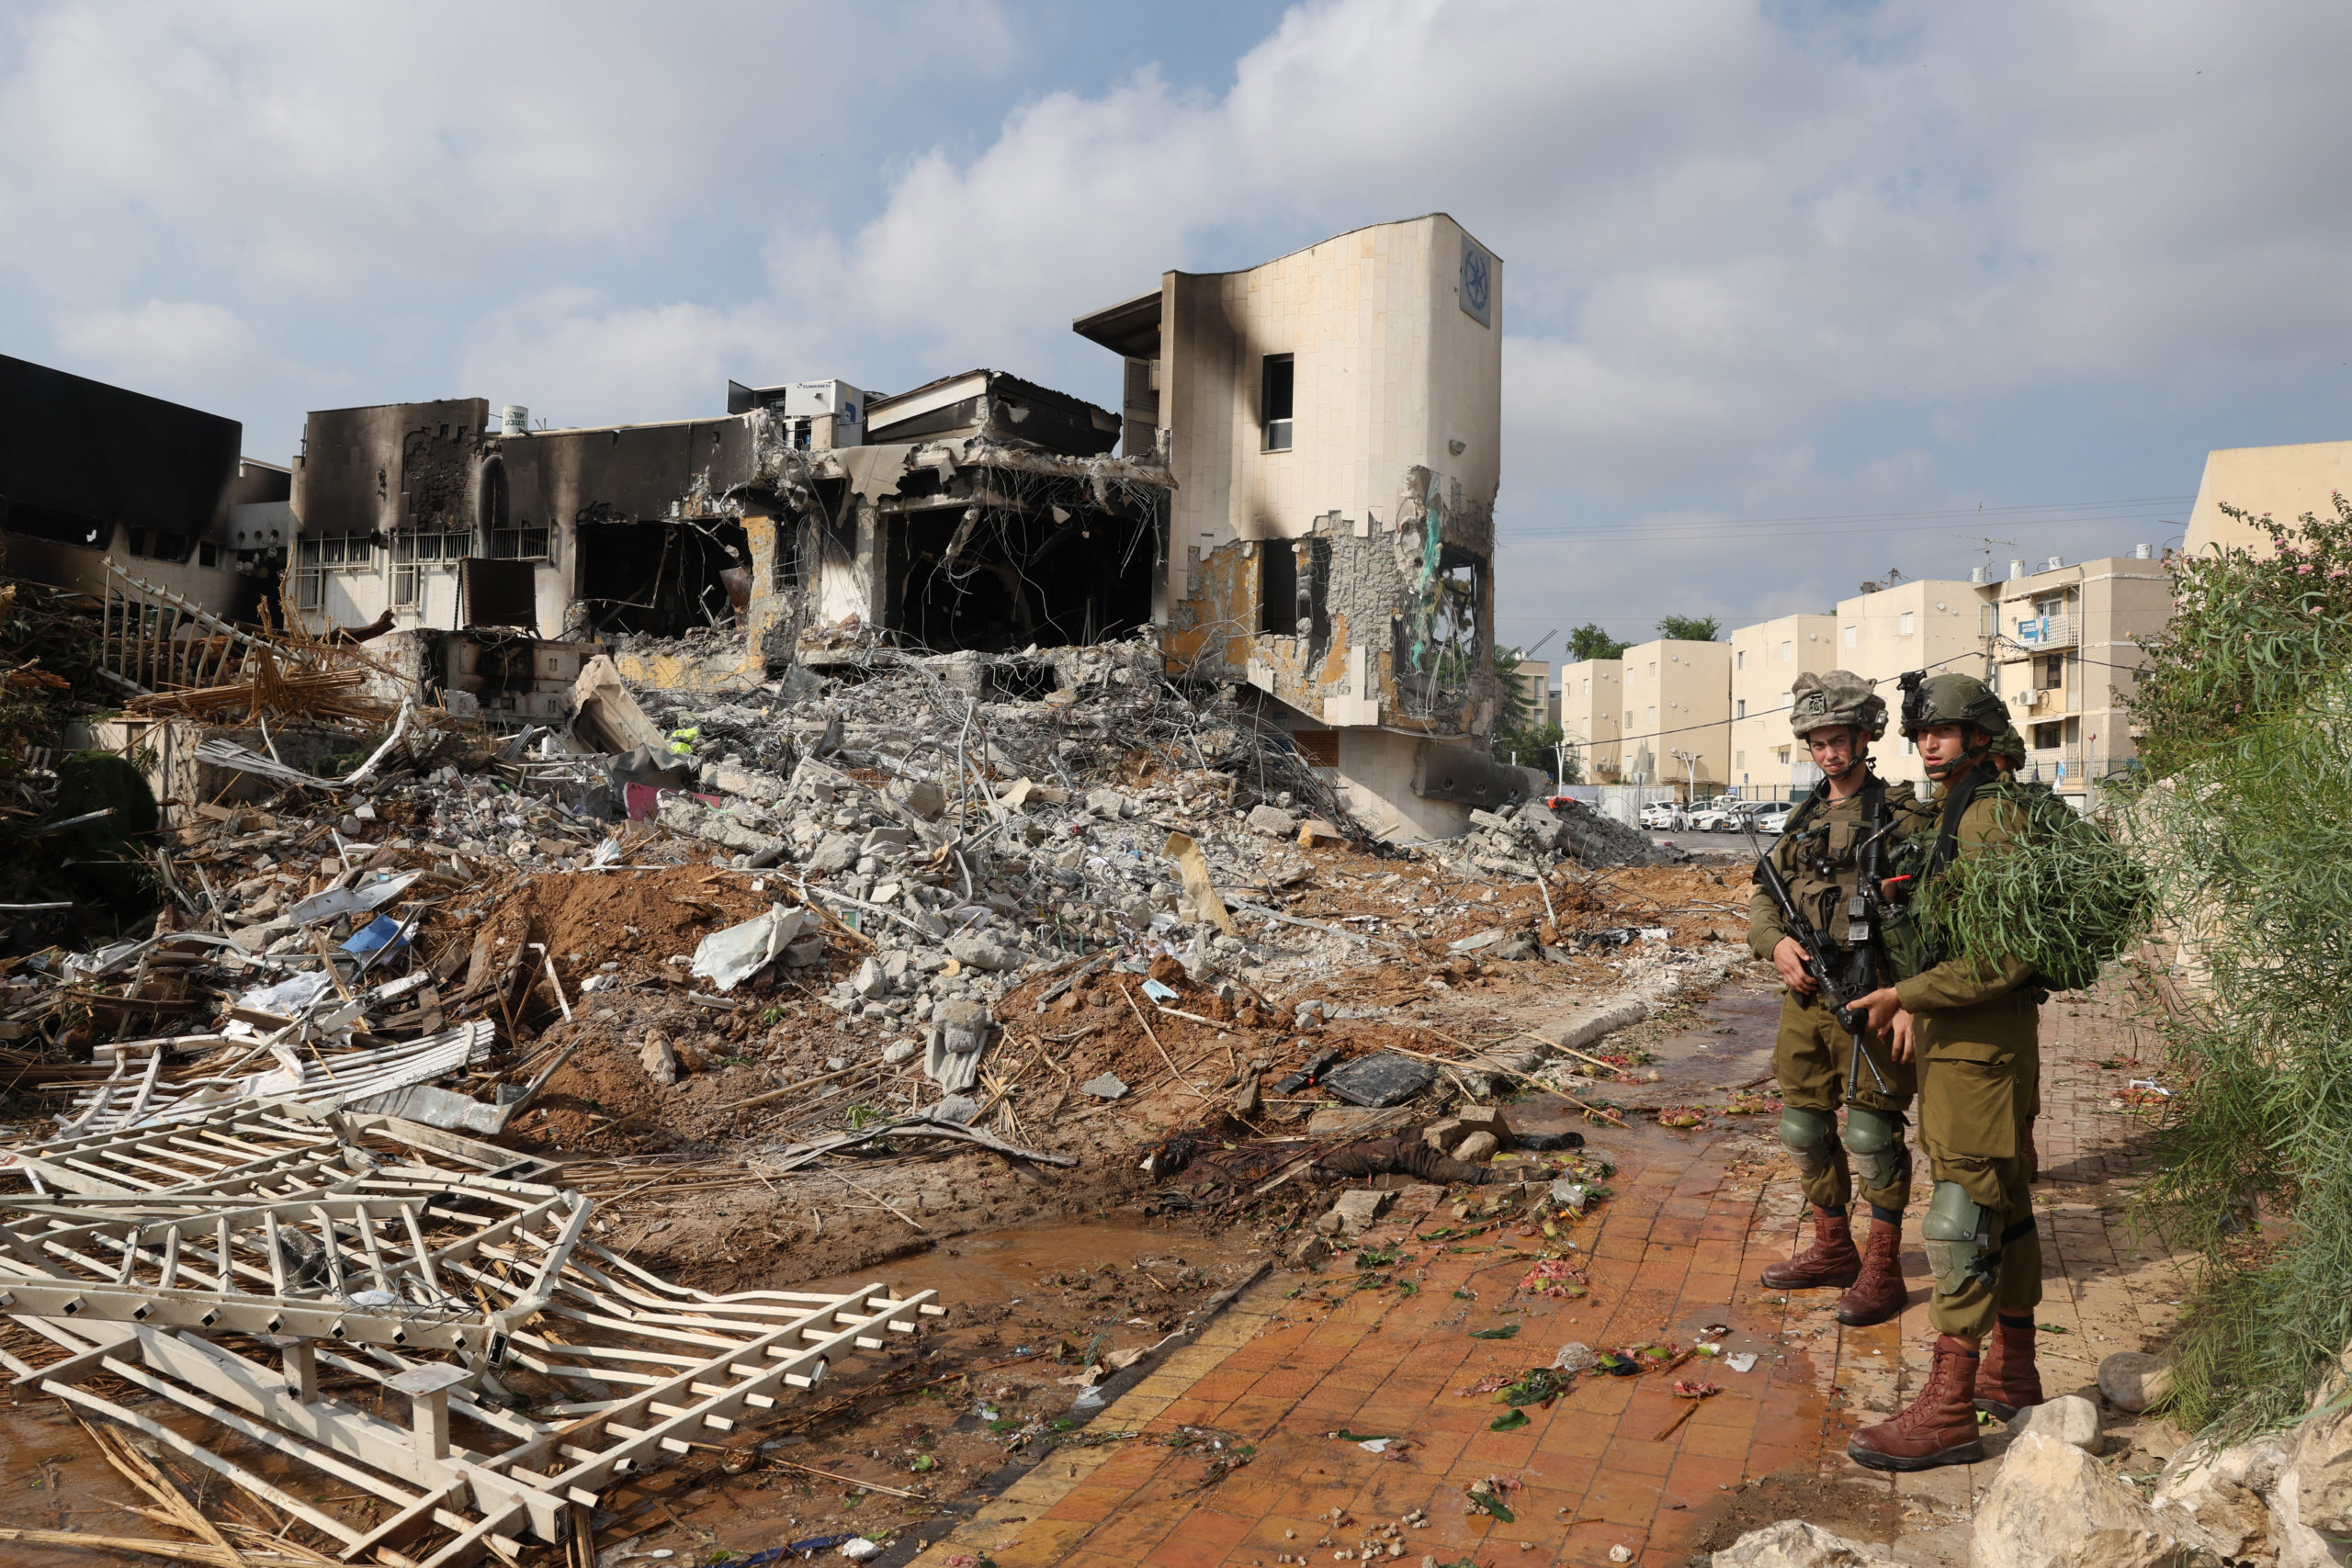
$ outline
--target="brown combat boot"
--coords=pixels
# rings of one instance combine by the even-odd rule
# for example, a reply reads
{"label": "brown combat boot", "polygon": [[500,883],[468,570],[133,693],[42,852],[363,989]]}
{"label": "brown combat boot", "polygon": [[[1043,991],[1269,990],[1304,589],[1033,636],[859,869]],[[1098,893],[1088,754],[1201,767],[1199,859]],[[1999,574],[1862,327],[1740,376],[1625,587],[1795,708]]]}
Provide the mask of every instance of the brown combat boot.
{"label": "brown combat boot", "polygon": [[1976,1382],[1976,1406],[2006,1421],[2013,1418],[2019,1410],[2044,1403],[2045,1397],[2035,1362],[2035,1325],[2030,1321],[2016,1325],[2004,1319],[1996,1323],[1981,1362]]}
{"label": "brown combat boot", "polygon": [[1900,1269],[1901,1222],[1884,1222],[1873,1219],[1868,1236],[1859,1278],[1839,1302],[1836,1314],[1838,1323],[1850,1326],[1868,1326],[1897,1318],[1907,1302],[1907,1292]]}
{"label": "brown combat boot", "polygon": [[1849,1217],[1832,1214],[1815,1205],[1814,1212],[1814,1242],[1808,1249],[1786,1260],[1763,1269],[1759,1280],[1768,1287],[1791,1290],[1851,1286],[1860,1276],[1862,1262],[1851,1237]]}
{"label": "brown combat boot", "polygon": [[1849,1456],[1868,1469],[1909,1472],[1982,1461],[1984,1456],[1973,1397],[1979,1358],[1961,1338],[1940,1334],[1934,1346],[1931,1378],[1913,1404],[1887,1421],[1860,1430],[1849,1441]]}

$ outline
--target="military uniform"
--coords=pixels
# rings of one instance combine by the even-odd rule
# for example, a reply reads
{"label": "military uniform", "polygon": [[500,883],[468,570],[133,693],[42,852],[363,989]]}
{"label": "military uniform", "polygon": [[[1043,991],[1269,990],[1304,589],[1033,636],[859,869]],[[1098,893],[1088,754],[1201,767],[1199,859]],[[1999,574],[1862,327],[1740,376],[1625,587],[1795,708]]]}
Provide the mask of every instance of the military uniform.
{"label": "military uniform", "polygon": [[[1871,1056],[1887,1085],[1853,1056],[1853,1039],[1818,994],[1805,995],[1785,989],[1772,1063],[1784,1106],[1832,1116],[1843,1105],[1860,1106],[1901,1119],[1917,1091],[1913,1064],[1894,1062],[1884,1039],[1871,1043]],[[1819,798],[1795,831],[1784,833],[1770,852],[1805,917],[1825,935],[1843,931],[1843,913],[1855,892],[1865,814],[1863,791],[1840,802]],[[1808,1201],[1825,1209],[1842,1209],[1851,1201],[1854,1187],[1849,1139],[1830,1141],[1812,1161],[1800,1151],[1802,1185]],[[1910,1201],[1911,1173],[1907,1147],[1898,1136],[1891,1147],[1864,1160],[1860,1190],[1866,1202],[1900,1213]],[[1787,932],[1774,901],[1759,888],[1749,903],[1750,950],[1768,962]],[[1884,784],[1889,813],[1901,813],[1914,796],[1909,784]]]}
{"label": "military uniform", "polygon": [[[1894,1061],[1883,1038],[1870,1043],[1871,1065],[1856,1059],[1854,1039],[1820,995],[1786,990],[1772,1058],[1783,1105],[1779,1136],[1798,1160],[1801,1186],[1814,1211],[1814,1240],[1806,1250],[1764,1269],[1761,1282],[1778,1289],[1845,1288],[1837,1316],[1850,1325],[1875,1324],[1898,1314],[1907,1299],[1899,1267],[1901,1215],[1909,1200],[1912,1165],[1905,1118],[1917,1089],[1913,1066]],[[1914,792],[1867,774],[1863,785],[1842,800],[1831,800],[1826,780],[1795,813],[1767,857],[1786,882],[1799,914],[1835,945],[1846,931],[1874,810],[1891,826],[1906,818]],[[1803,740],[1823,727],[1849,728],[1858,756],[1885,728],[1885,705],[1868,682],[1846,671],[1800,675],[1792,687],[1791,728]],[[1750,950],[1768,962],[1790,932],[1759,873],[1750,911]],[[1855,1247],[1849,1212],[1859,1168],[1859,1190],[1873,1210],[1867,1253]],[[1848,1112],[1841,1135],[1836,1113]]]}
{"label": "military uniform", "polygon": [[[1977,1409],[2007,1416],[2043,1399],[2034,1358],[2032,1309],[2041,1302],[2041,1252],[2028,1186],[2028,1141],[2039,1095],[2038,1011],[2042,994],[2029,964],[2003,953],[1951,953],[1895,983],[1894,998],[1912,1017],[1912,1042],[1918,1061],[1921,1133],[1934,1183],[1922,1227],[1932,1283],[1929,1315],[1938,1332],[1930,1380],[1913,1404],[1891,1420],[1856,1434],[1849,1455],[1871,1469],[1915,1470],[1981,1460]],[[1928,829],[1937,839],[1925,862],[1925,877],[2008,849],[2023,821],[1993,760],[2010,726],[2005,704],[1971,677],[1944,675],[1927,680],[1905,702],[1904,733],[1956,724],[1975,739],[1962,764],[1952,771]]]}

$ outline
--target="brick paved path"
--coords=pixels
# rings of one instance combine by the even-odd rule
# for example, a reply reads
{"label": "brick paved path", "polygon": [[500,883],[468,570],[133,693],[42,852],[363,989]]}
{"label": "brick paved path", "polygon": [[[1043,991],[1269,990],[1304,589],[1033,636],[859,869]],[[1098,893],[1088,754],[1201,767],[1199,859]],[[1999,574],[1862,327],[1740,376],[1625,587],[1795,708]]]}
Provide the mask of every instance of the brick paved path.
{"label": "brick paved path", "polygon": [[[1416,1235],[1459,1224],[1436,1188],[1411,1189],[1363,1244],[1401,1249],[1395,1273],[1419,1287],[1359,1290],[1345,1255],[1318,1277],[1278,1271],[1093,1423],[1092,1433],[1140,1433],[1139,1438],[1058,1451],[918,1562],[989,1556],[1001,1568],[1272,1565],[1279,1553],[1319,1564],[1417,1507],[1429,1522],[1403,1532],[1401,1561],[1601,1564],[1622,1544],[1645,1565],[1687,1562],[1695,1511],[1745,1479],[1793,1470],[1893,1488],[1913,1520],[1903,1554],[1926,1562],[1965,1558],[1964,1512],[1991,1476],[1989,1464],[1893,1480],[1857,1470],[1842,1454],[1848,1434],[1907,1399],[1926,1375],[1926,1270],[1913,1216],[1905,1264],[1914,1300],[1900,1324],[1848,1331],[1834,1323],[1834,1291],[1784,1298],[1754,1283],[1758,1269],[1787,1253],[1802,1205],[1791,1169],[1762,1118],[1734,1129],[1683,1135],[1649,1126],[1594,1132],[1593,1146],[1620,1163],[1611,1200],[1567,1234],[1589,1260],[1589,1296],[1559,1302],[1513,1291],[1543,1241],[1506,1227],[1456,1245]],[[2044,1380],[2052,1394],[2091,1384],[2098,1358],[2164,1330],[2181,1288],[2169,1260],[2138,1256],[2098,1186],[2123,1173],[2129,1122],[2108,1108],[2127,1076],[2093,1064],[2132,1051],[2129,1033],[2103,1011],[2058,1004],[2045,1010],[2045,1104],[2041,1142],[2047,1302],[2040,1319],[2070,1330],[2049,1339]],[[1485,1375],[1547,1365],[1560,1345],[1690,1344],[1702,1326],[1729,1324],[1726,1350],[1758,1354],[1747,1374],[1700,1358],[1670,1376],[1715,1382],[1724,1392],[1693,1405],[1671,1393],[1668,1375],[1577,1378],[1572,1392],[1512,1432],[1488,1429],[1504,1406],[1456,1392]],[[1252,1461],[1212,1482],[1213,1449],[1166,1443],[1182,1427],[1255,1447]],[[1465,1488],[1489,1476],[1507,1479],[1510,1523],[1465,1510]],[[1404,1454],[1370,1454],[1339,1432],[1408,1437]],[[1472,1330],[1516,1323],[1510,1340],[1471,1338]],[[1333,1531],[1333,1507],[1353,1522]]]}

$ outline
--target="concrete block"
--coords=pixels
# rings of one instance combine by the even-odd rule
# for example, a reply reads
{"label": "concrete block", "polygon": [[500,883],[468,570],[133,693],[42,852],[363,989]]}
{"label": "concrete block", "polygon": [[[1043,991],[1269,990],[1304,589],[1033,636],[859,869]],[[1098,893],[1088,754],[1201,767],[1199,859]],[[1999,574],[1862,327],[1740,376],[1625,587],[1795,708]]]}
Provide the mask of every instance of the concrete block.
{"label": "concrete block", "polygon": [[1498,1145],[1493,1134],[1484,1132],[1470,1132],[1459,1142],[1453,1152],[1454,1157],[1466,1163],[1478,1163],[1491,1159],[1498,1151]]}

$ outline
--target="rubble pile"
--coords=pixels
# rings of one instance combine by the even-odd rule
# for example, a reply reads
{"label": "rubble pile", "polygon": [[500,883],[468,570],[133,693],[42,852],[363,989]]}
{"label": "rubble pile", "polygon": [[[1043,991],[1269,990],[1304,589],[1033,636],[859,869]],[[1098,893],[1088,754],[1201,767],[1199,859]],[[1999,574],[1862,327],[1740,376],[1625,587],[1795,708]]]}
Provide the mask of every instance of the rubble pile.
{"label": "rubble pile", "polygon": [[[1664,987],[1713,973],[1714,907],[1598,818],[1535,805],[1480,815],[1468,841],[1405,851],[1373,843],[1314,768],[1228,689],[1178,689],[1144,641],[1001,657],[912,655],[839,637],[780,677],[720,694],[625,686],[604,660],[582,675],[578,718],[502,736],[411,698],[395,708],[288,670],[240,694],[251,728],[202,728],[203,702],[141,720],[128,754],[180,758],[162,815],[129,758],[81,752],[107,781],[114,898],[35,897],[42,868],[21,871],[0,986],[0,1034],[23,1117],[0,1152],[0,1222],[12,1227],[7,1366],[81,1409],[136,1426],[102,1389],[126,1377],[210,1420],[226,1391],[301,1383],[311,1364],[368,1379],[364,1398],[413,1411],[419,1444],[560,1479],[576,1499],[666,1449],[643,1436],[816,1384],[806,1356],[713,1377],[694,1346],[646,1352],[667,1307],[819,1344],[877,1345],[932,1309],[917,1293],[790,1296],[739,1258],[729,1211],[679,1200],[704,1191],[763,1214],[771,1269],[854,1266],[874,1243],[840,1212],[844,1186],[880,1224],[994,1219],[991,1170],[1069,1174],[1070,1201],[1274,1230],[1287,1254],[1329,1204],[1313,1189],[1373,1168],[1481,1186],[1562,1175],[1530,1166],[1481,1101],[1542,1067],[1544,1049],[1476,1049],[1442,1028],[1483,987]],[[388,1513],[447,1561],[573,1528],[562,1490],[475,1482],[470,1510],[432,1509],[439,1462],[368,1470],[377,1511],[291,1516],[345,1555],[372,1549]],[[313,1440],[372,1464],[382,1438],[348,1397],[253,1395],[228,1427],[314,1463]],[[66,761],[18,788],[27,818],[77,817]],[[639,1350],[540,1332],[546,1313],[606,1321]],[[266,1499],[285,1495],[194,1438],[177,1451]],[[695,1387],[650,1423],[639,1407],[669,1377]],[[1655,940],[1622,957],[1608,936],[1632,918]],[[574,1466],[541,1462],[543,1438],[560,1427]]]}
{"label": "rubble pile", "polygon": [[1472,810],[1470,832],[1455,845],[1461,861],[1478,871],[1497,875],[1536,879],[1565,860],[1587,866],[1682,864],[1690,860],[1687,851],[1652,843],[1645,835],[1599,813],[1584,803],[1565,797],[1551,807],[1539,803],[1506,807],[1498,811]]}

